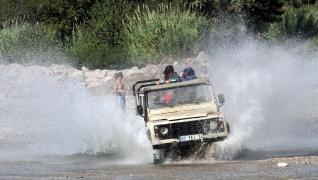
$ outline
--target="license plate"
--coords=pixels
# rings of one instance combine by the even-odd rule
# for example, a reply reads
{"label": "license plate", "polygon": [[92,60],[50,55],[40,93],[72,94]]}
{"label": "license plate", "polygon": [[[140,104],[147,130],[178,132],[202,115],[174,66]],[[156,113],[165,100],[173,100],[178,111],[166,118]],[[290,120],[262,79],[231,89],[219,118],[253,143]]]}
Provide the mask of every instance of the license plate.
{"label": "license plate", "polygon": [[187,141],[196,140],[203,139],[203,134],[197,134],[195,135],[191,135],[183,136],[179,136],[179,141]]}

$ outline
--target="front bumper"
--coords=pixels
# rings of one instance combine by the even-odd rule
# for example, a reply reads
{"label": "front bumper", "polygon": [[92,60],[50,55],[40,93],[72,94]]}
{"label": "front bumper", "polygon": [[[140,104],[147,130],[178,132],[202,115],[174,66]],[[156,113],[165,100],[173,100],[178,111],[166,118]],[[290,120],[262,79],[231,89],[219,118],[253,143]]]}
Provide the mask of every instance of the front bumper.
{"label": "front bumper", "polygon": [[198,145],[204,143],[210,143],[222,141],[227,138],[226,136],[224,137],[210,138],[199,140],[186,141],[182,142],[175,141],[167,143],[159,144],[155,144],[153,145],[153,149],[166,149],[177,148],[177,147]]}
{"label": "front bumper", "polygon": [[208,142],[214,142],[223,141],[228,135],[228,133],[227,128],[224,132],[214,133],[205,134],[203,135],[203,139],[194,140],[186,141],[180,141],[180,140],[175,138],[173,139],[167,139],[163,140],[155,139],[157,140],[153,142],[153,149],[168,149],[174,147],[182,146],[187,145],[191,145],[203,143]]}

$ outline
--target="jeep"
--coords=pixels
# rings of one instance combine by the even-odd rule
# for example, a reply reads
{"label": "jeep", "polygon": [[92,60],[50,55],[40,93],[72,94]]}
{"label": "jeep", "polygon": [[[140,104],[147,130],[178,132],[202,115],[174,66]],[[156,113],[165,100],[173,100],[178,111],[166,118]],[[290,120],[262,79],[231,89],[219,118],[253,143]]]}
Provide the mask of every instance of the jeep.
{"label": "jeep", "polygon": [[152,145],[154,152],[154,163],[162,163],[169,152],[173,149],[177,148],[186,151],[194,146],[199,146],[204,143],[209,144],[215,142],[224,140],[229,134],[229,125],[225,120],[220,108],[225,102],[223,94],[219,94],[217,99],[214,93],[211,83],[207,78],[199,78],[192,80],[179,82],[158,84],[159,80],[154,79],[136,82],[133,87],[133,93],[135,97],[137,114],[144,119],[148,137]]}

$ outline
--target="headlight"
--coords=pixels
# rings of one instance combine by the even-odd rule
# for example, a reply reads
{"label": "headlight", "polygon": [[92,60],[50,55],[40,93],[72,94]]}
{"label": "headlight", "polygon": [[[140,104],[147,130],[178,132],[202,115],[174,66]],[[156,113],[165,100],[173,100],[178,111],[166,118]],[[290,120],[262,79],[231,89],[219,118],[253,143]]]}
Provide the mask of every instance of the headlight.
{"label": "headlight", "polygon": [[214,131],[218,129],[218,125],[217,121],[210,121],[210,127],[211,131]]}
{"label": "headlight", "polygon": [[157,131],[158,131],[158,126],[154,126],[154,130]]}
{"label": "headlight", "polygon": [[169,131],[167,127],[161,127],[160,130],[160,134],[164,136],[168,135],[168,133]]}
{"label": "headlight", "polygon": [[206,134],[210,132],[211,130],[209,129],[211,129],[209,124],[204,124],[203,127],[203,133]]}

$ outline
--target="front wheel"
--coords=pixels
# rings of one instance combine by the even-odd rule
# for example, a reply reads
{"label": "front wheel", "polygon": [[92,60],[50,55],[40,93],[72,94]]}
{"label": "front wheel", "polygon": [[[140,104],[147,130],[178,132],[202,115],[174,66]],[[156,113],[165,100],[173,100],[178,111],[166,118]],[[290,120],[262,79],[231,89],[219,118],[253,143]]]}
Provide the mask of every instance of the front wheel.
{"label": "front wheel", "polygon": [[228,122],[226,122],[226,127],[228,131],[228,134],[230,134],[230,126]]}
{"label": "front wheel", "polygon": [[153,164],[162,164],[164,162],[166,155],[166,154],[165,150],[161,149],[157,149],[159,150],[154,150],[153,155]]}

